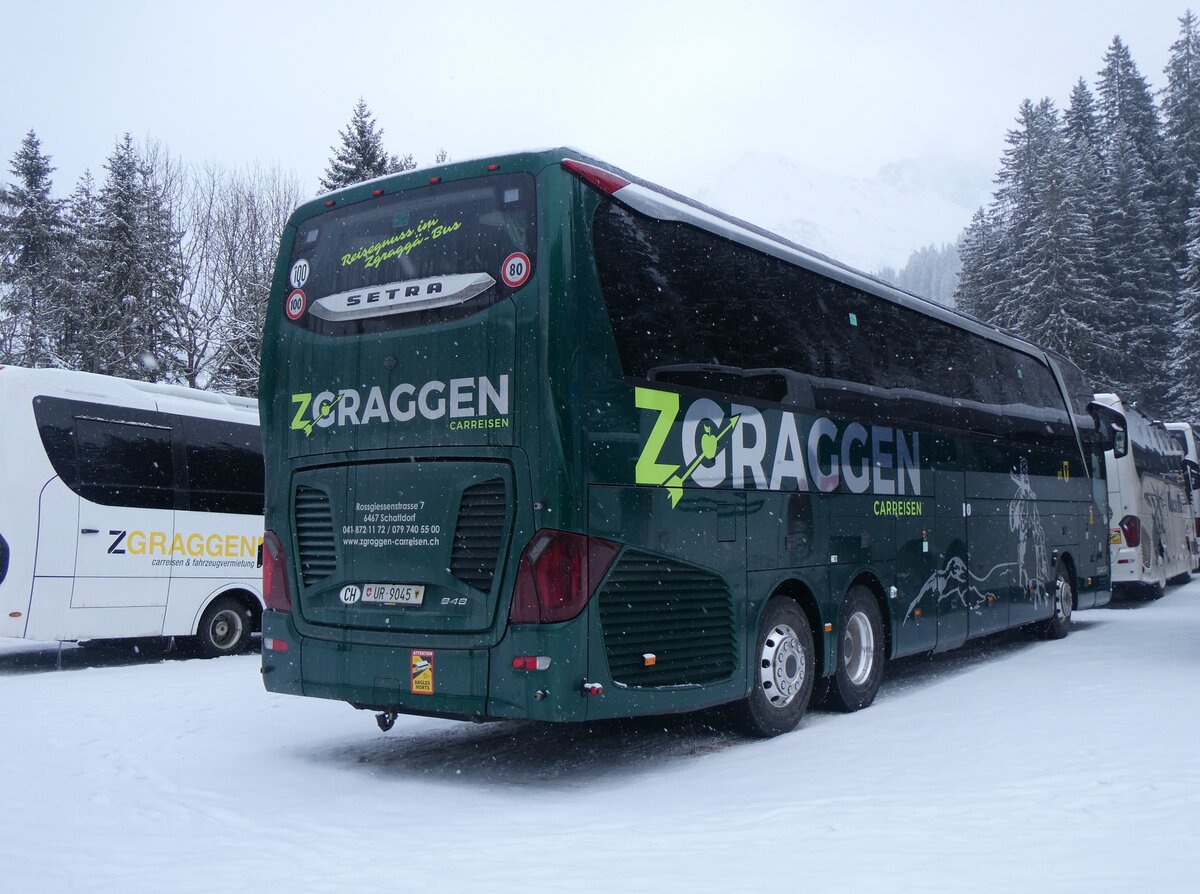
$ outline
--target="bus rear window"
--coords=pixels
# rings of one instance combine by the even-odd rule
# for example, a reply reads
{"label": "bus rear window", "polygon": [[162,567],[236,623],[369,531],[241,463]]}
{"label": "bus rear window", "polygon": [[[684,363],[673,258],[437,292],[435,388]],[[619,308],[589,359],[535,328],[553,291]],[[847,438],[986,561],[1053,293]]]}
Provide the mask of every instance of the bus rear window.
{"label": "bus rear window", "polygon": [[534,177],[529,174],[510,174],[423,187],[362,202],[316,216],[298,225],[288,273],[287,315],[299,325],[327,334],[356,334],[463,318],[494,304],[524,286],[534,270],[535,228]]}

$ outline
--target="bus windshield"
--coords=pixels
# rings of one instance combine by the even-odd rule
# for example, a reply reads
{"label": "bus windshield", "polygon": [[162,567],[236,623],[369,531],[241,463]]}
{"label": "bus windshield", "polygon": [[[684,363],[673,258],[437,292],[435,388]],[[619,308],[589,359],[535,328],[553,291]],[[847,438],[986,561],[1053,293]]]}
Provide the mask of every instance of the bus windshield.
{"label": "bus windshield", "polygon": [[[297,324],[327,334],[351,334],[459,318],[483,309],[508,296],[520,284],[532,265],[535,235],[533,177],[527,174],[508,174],[443,185],[431,185],[333,211],[301,224],[294,242],[289,269],[289,314]],[[504,275],[502,265],[514,266],[514,275]]]}

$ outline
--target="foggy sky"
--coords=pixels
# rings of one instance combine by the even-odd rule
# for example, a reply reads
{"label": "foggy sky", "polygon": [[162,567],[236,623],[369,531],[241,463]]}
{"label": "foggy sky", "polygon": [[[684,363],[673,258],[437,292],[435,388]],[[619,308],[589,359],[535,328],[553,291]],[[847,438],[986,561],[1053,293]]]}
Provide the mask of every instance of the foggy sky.
{"label": "foggy sky", "polygon": [[948,155],[993,173],[1021,99],[1049,95],[1062,106],[1080,75],[1092,85],[1114,33],[1130,46],[1139,68],[1156,89],[1166,83],[1162,71],[1186,4],[1161,0],[1022,0],[978,6],[961,0],[828,2],[824,0],[711,2],[468,2],[231,2],[212,0],[197,4],[0,0],[0,154],[4,170],[27,130],[35,129],[56,166],[55,191],[66,196],[86,166],[102,181],[104,163],[121,134],[158,140],[184,161],[284,167],[312,191],[358,97],[364,97],[383,130],[388,149],[429,164],[440,147],[459,160],[515,149],[572,145],[680,191],[695,193],[725,166],[751,151],[780,154],[844,175],[871,175],[889,161],[928,154]]}

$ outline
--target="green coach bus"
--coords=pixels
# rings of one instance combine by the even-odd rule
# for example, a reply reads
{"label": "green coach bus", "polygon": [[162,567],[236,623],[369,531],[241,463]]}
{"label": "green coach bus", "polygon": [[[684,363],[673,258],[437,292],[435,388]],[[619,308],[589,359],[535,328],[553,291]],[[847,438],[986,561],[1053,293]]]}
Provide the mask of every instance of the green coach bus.
{"label": "green coach bus", "polygon": [[282,239],[265,330],[260,398],[267,470],[263,674],[271,691],[342,700],[374,712],[385,730],[403,713],[470,719],[519,718],[558,722],[695,710],[724,704],[753,734],[772,735],[793,729],[817,693],[844,711],[871,704],[888,659],[951,648],[1006,628],[1034,624],[1050,637],[1066,636],[1072,612],[1110,599],[1103,451],[1107,426],[1077,370],[1064,359],[569,149],[459,163],[377,179],[312,200],[294,213]]}

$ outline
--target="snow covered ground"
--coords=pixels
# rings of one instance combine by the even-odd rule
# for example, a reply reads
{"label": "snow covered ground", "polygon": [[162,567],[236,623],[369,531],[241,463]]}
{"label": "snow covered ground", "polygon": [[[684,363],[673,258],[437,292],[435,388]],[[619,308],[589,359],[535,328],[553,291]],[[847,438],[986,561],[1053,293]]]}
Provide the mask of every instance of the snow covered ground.
{"label": "snow covered ground", "polygon": [[389,734],[379,733],[370,715],[341,704],[269,694],[260,685],[257,654],[219,660],[129,659],[69,647],[58,672],[52,647],[10,641],[0,646],[0,890],[12,892],[516,891],[1188,891],[1200,870],[1200,580],[1153,602],[1080,613],[1067,641],[996,638],[949,655],[895,664],[873,708],[851,716],[812,712],[794,734],[755,742],[709,728],[697,718],[671,718],[564,728],[515,723],[477,725],[403,717]]}

